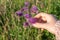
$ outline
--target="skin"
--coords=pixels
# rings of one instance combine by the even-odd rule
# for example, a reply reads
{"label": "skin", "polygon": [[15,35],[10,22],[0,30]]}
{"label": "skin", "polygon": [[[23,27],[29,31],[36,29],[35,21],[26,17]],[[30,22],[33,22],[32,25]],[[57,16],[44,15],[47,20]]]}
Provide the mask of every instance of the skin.
{"label": "skin", "polygon": [[39,22],[32,24],[32,25],[37,28],[45,29],[49,31],[51,33],[55,35],[57,34],[57,30],[55,29],[58,27],[55,27],[56,21],[57,21],[55,17],[53,15],[41,12],[42,13],[40,13],[35,16],[34,17],[34,18],[38,18],[42,16],[42,19],[45,21],[47,21],[47,23],[37,23]]}

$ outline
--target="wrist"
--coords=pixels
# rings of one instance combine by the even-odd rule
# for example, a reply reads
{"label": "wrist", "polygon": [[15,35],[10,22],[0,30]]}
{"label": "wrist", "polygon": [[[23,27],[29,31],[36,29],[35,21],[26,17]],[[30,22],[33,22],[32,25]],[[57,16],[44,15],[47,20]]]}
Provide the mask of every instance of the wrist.
{"label": "wrist", "polygon": [[60,40],[60,31],[59,27],[56,27],[56,31],[55,36],[56,36],[56,40]]}
{"label": "wrist", "polygon": [[56,40],[58,40],[59,39],[60,40],[60,25],[60,21],[58,20],[55,25],[55,32]]}
{"label": "wrist", "polygon": [[60,29],[59,30],[60,26],[60,21],[56,21],[53,25],[52,23],[52,27],[50,31],[55,35],[58,34],[58,33]]}

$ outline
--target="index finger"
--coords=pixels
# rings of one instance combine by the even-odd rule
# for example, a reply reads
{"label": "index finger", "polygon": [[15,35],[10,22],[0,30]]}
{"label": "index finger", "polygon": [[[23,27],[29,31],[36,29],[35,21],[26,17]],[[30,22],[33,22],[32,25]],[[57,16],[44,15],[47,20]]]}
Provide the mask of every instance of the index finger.
{"label": "index finger", "polygon": [[41,12],[42,13],[37,14],[35,17],[35,18],[39,18],[41,16],[48,16],[49,14]]}

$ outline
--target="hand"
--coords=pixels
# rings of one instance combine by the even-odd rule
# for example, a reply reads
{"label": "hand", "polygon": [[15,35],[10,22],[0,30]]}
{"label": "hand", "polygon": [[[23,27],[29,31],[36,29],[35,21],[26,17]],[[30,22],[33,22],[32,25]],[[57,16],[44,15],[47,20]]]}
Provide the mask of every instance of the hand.
{"label": "hand", "polygon": [[37,28],[41,28],[45,29],[54,34],[55,34],[55,30],[56,31],[54,26],[56,22],[56,20],[54,16],[53,15],[41,12],[42,13],[37,14],[34,18],[37,18],[42,17],[43,20],[48,22],[44,23],[39,23],[39,22],[32,24],[33,26]]}

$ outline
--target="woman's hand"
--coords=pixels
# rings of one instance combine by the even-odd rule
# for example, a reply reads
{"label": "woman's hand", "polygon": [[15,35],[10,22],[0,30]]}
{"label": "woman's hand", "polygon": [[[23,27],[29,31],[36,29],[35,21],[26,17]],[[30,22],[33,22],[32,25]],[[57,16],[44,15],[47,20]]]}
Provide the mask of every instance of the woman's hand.
{"label": "woman's hand", "polygon": [[37,18],[42,17],[43,20],[48,22],[44,23],[39,23],[39,22],[32,24],[33,26],[37,28],[41,28],[45,29],[54,34],[56,33],[55,27],[54,26],[56,22],[56,20],[54,16],[53,15],[41,12],[42,13],[37,14],[34,18]]}

